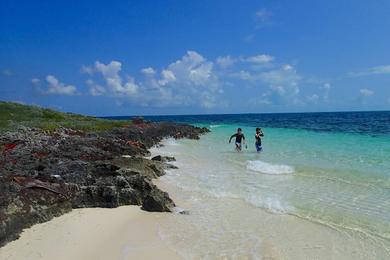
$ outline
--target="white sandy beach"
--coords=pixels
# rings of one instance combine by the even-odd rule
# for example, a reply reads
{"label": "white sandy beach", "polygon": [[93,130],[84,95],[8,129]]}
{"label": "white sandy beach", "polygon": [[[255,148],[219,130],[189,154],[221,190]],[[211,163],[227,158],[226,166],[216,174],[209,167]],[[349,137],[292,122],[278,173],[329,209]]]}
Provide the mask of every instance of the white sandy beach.
{"label": "white sandy beach", "polygon": [[90,209],[76,209],[69,213],[42,224],[35,225],[31,228],[24,230],[19,239],[9,243],[4,247],[0,248],[0,259],[5,260],[32,260],[36,259],[45,260],[53,259],[62,260],[115,259],[154,259],[158,256],[159,259],[176,259],[179,257],[158,237],[158,220],[165,217],[167,213],[153,213],[141,211],[139,207],[133,206],[125,206],[113,209],[94,208]]}

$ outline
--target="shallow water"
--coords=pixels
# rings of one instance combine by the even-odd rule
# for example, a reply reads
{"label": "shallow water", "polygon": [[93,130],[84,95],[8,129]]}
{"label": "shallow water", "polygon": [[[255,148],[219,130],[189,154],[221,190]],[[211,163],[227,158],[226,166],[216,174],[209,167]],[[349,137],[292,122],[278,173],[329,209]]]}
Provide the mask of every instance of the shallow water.
{"label": "shallow water", "polygon": [[[170,216],[171,220],[161,226],[161,236],[170,242],[173,248],[186,258],[204,258],[253,259],[260,258],[283,259],[390,259],[390,111],[374,112],[301,113],[279,114],[201,115],[145,117],[150,120],[166,120],[208,127],[212,132],[202,137],[200,141],[188,140],[166,140],[164,147],[152,151],[157,154],[168,154],[176,157],[179,169],[170,171],[157,182],[170,193],[179,206],[192,212],[189,216],[178,215]],[[228,144],[228,139],[238,127],[242,127],[248,142],[248,148],[239,153],[235,151],[234,144]],[[255,127],[262,127],[265,134],[262,153],[255,153],[254,141]]]}
{"label": "shallow water", "polygon": [[[330,131],[315,131],[291,128],[263,128],[265,135],[263,142],[264,151],[260,154],[255,152],[254,143],[255,127],[232,124],[215,123],[206,125],[213,131],[197,141],[189,140],[166,140],[165,146],[152,152],[176,156],[179,169],[170,171],[161,180],[161,185],[179,201],[179,206],[190,210],[191,215],[184,217],[180,216],[162,229],[161,235],[172,242],[173,247],[179,248],[183,255],[190,258],[213,258],[217,257],[246,258],[251,259],[264,256],[294,259],[310,256],[322,259],[348,258],[353,259],[388,259],[390,254],[390,136],[386,134],[373,134]],[[242,127],[248,141],[249,146],[240,153],[236,152],[232,144],[228,144],[228,139],[238,126]],[[187,234],[180,238],[176,236],[177,232]],[[278,237],[277,242],[269,236]],[[288,230],[280,230],[281,226]]]}

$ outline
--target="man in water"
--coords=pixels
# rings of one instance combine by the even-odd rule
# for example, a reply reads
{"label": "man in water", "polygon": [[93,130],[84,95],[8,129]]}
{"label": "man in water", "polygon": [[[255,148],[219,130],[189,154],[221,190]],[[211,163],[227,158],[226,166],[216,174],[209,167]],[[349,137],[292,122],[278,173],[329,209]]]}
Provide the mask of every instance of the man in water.
{"label": "man in water", "polygon": [[255,145],[257,152],[261,152],[262,150],[261,136],[262,138],[264,135],[261,129],[262,128],[256,128],[255,141],[256,139]]}
{"label": "man in water", "polygon": [[243,129],[239,128],[237,130],[237,133],[232,135],[229,140],[229,143],[231,143],[231,139],[234,137],[236,138],[235,141],[236,149],[237,151],[241,151],[242,147],[242,140],[245,145],[245,137],[243,133],[242,134],[242,130]]}

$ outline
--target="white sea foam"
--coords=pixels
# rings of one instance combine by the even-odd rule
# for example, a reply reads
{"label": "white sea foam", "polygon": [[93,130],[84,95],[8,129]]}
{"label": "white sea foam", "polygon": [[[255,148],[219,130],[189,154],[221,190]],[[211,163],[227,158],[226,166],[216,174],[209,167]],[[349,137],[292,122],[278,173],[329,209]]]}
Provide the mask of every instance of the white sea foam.
{"label": "white sea foam", "polygon": [[251,195],[248,199],[247,197],[247,202],[257,207],[259,207],[265,209],[270,212],[280,214],[290,212],[294,209],[293,208],[292,206],[286,203],[282,203],[279,199],[271,197],[263,198],[259,196],[253,195]]}
{"label": "white sea foam", "polygon": [[176,146],[181,145],[173,138],[168,138],[164,140],[163,143],[164,145],[171,146]]}
{"label": "white sea foam", "polygon": [[265,162],[258,160],[254,160],[256,161],[247,161],[247,169],[250,170],[267,174],[289,174],[294,172],[294,168],[292,166],[286,165],[273,164]]}
{"label": "white sea foam", "polygon": [[222,125],[210,125],[210,128],[217,128],[221,126]]}

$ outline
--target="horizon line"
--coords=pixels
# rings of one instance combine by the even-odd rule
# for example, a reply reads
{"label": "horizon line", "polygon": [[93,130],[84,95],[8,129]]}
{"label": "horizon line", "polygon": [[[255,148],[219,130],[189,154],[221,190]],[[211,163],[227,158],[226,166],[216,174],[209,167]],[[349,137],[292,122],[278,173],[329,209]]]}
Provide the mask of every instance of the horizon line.
{"label": "horizon line", "polygon": [[203,116],[224,115],[244,115],[265,114],[305,114],[326,113],[358,113],[379,112],[390,112],[390,110],[343,110],[341,111],[325,111],[309,112],[311,111],[303,112],[255,112],[233,113],[215,113],[193,114],[171,114],[149,115],[143,115],[139,114],[135,115],[130,115],[108,116],[94,116],[96,117],[101,118],[105,118],[126,117],[153,117],[174,116]]}

